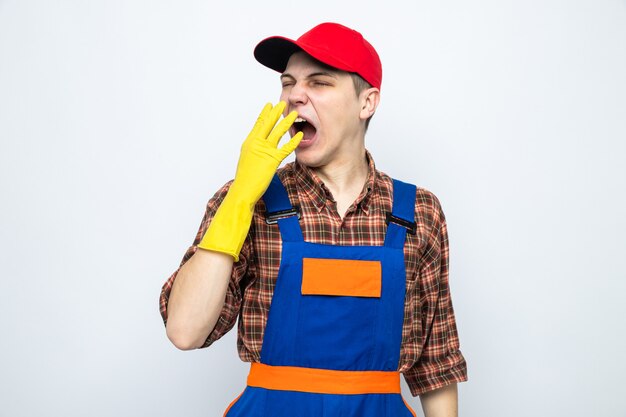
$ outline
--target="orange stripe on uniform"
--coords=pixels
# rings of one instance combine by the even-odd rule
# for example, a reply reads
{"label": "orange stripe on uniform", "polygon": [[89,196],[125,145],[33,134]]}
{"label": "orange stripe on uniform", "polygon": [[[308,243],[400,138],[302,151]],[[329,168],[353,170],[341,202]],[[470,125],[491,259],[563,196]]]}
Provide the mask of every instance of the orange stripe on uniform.
{"label": "orange stripe on uniform", "polygon": [[383,394],[400,393],[400,374],[395,371],[342,371],[300,367],[272,366],[259,363],[252,363],[247,382],[248,386],[276,390],[331,394]]}
{"label": "orange stripe on uniform", "polygon": [[234,405],[241,397],[245,391],[245,390],[237,396],[229,405],[225,411],[223,415],[223,417],[227,417],[226,416],[230,410]]}
{"label": "orange stripe on uniform", "polygon": [[403,397],[403,401],[405,405],[410,412],[413,416],[413,417],[417,417],[417,416],[415,412],[406,401]]}
{"label": "orange stripe on uniform", "polygon": [[336,259],[303,258],[302,295],[325,295],[367,297],[381,297],[381,261],[371,261]]}

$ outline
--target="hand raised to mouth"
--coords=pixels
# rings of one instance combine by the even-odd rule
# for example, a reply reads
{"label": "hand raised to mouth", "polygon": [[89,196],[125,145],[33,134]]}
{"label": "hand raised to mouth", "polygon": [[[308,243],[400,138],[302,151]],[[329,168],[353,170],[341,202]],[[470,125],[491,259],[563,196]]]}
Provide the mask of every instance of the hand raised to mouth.
{"label": "hand raised to mouth", "polygon": [[256,202],[262,197],[281,162],[296,149],[303,137],[303,133],[297,132],[283,147],[278,147],[281,138],[290,129],[297,117],[297,111],[292,111],[282,120],[278,122],[286,106],[285,102],[281,101],[275,107],[270,103],[265,105],[249,135],[243,143],[237,168],[235,178],[226,196],[217,211],[208,229],[198,247],[229,254],[237,260],[250,226]]}

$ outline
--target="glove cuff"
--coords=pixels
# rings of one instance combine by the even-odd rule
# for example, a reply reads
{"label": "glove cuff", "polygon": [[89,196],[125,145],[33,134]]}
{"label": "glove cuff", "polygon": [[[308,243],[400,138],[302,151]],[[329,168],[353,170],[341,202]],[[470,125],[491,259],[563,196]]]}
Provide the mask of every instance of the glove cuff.
{"label": "glove cuff", "polygon": [[204,249],[225,253],[232,256],[236,262],[239,258],[239,254],[246,238],[250,227],[253,215],[255,203],[250,202],[236,197],[239,193],[231,193],[232,187],[229,191],[219,207],[198,247]]}

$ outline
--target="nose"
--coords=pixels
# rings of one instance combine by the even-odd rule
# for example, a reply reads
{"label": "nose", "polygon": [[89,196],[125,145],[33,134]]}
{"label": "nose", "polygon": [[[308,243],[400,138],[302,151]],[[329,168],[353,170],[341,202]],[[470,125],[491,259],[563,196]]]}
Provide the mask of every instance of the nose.
{"label": "nose", "polygon": [[296,82],[291,88],[288,93],[288,104],[291,106],[297,106],[305,104],[308,100],[308,97],[306,93],[306,89],[304,87],[301,82]]}

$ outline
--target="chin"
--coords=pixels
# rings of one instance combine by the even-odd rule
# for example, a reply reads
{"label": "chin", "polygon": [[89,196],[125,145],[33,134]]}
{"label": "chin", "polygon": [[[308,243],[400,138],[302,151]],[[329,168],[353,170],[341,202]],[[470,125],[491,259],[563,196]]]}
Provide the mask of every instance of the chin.
{"label": "chin", "polygon": [[323,165],[321,156],[316,156],[313,151],[305,150],[302,151],[296,150],[296,158],[299,163],[308,167],[315,168],[319,167]]}

